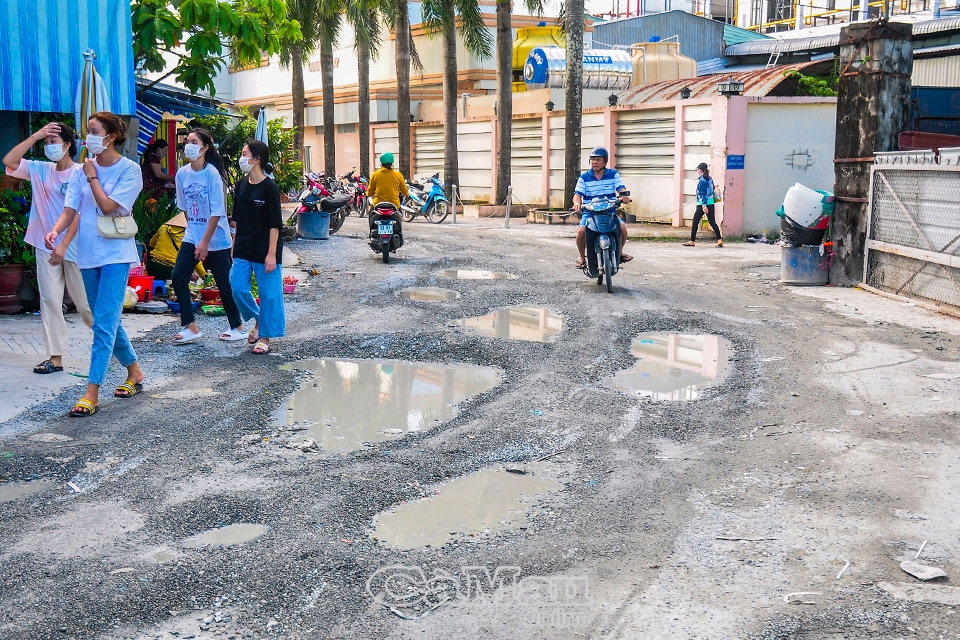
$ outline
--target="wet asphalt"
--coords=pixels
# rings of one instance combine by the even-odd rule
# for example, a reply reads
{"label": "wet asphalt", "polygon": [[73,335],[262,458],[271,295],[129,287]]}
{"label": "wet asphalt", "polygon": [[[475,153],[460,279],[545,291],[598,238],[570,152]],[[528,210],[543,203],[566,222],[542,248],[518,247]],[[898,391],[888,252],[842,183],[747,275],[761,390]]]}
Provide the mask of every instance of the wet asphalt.
{"label": "wet asphalt", "polygon": [[[912,497],[893,476],[869,486],[850,486],[864,460],[850,462],[821,440],[790,441],[790,433],[821,434],[839,425],[863,440],[900,442],[888,431],[913,419],[867,406],[871,419],[843,425],[852,398],[816,377],[826,333],[888,342],[952,365],[958,359],[956,338],[938,332],[933,342],[920,331],[888,326],[882,336],[810,299],[798,299],[777,282],[778,249],[732,243],[722,250],[651,243],[630,245],[637,259],[616,277],[612,296],[573,269],[572,229],[406,224],[407,245],[388,266],[362,242],[362,222],[350,218],[331,240],[290,243],[302,259],[299,291],[287,299],[287,336],[274,341],[267,357],[210,338],[225,327],[222,318],[200,318],[207,339],[196,345],[173,346],[174,320],[134,343],[148,378],[145,393],[130,400],[105,401],[97,415],[83,421],[64,417],[78,392],[71,388],[0,427],[20,434],[0,440],[0,482],[49,481],[49,489],[0,505],[0,637],[9,640],[79,638],[699,638],[954,637],[958,629],[949,606],[895,600],[876,586],[896,576],[893,558],[914,542],[902,531],[870,538],[870,551],[843,582],[831,578],[840,567],[824,547],[862,547],[864,534],[846,526],[862,518],[866,531]],[[284,425],[285,401],[312,376],[287,364],[315,358],[383,359],[496,367],[502,376],[497,387],[461,402],[456,417],[421,432],[346,452],[297,449],[303,434]],[[557,482],[562,489],[530,500],[522,526],[458,536],[441,548],[391,549],[372,536],[377,515],[434,494],[443,483],[484,469],[508,467]],[[689,403],[634,398],[607,387],[604,380],[634,364],[630,341],[640,333],[718,334],[733,345],[726,381]],[[454,326],[455,321],[515,305],[546,306],[564,316],[565,328],[555,342],[520,342],[478,337]],[[913,433],[917,446],[956,452],[955,414],[928,412]],[[195,548],[186,541],[206,531],[238,523],[262,525],[266,532],[244,544]],[[462,295],[450,302],[417,302],[394,295],[407,287],[444,287]],[[483,269],[520,276],[514,280],[454,280],[438,275],[444,269]],[[943,540],[940,565],[956,568],[957,540]],[[786,605],[781,596],[791,592],[818,592],[812,605]],[[57,433],[67,439],[29,439],[29,433]],[[516,568],[525,580],[496,582]]]}

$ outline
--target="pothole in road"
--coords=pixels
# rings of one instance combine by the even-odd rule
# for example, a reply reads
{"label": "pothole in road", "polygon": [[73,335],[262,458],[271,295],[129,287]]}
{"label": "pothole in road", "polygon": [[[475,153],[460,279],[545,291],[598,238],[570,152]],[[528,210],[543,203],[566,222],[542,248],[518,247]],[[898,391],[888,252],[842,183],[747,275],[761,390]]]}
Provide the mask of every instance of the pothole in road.
{"label": "pothole in road", "polygon": [[536,497],[562,488],[558,482],[537,477],[531,473],[517,474],[496,467],[462,477],[437,487],[435,495],[403,505],[381,514],[375,519],[373,537],[388,547],[400,549],[412,549],[430,546],[440,546],[459,538],[474,538],[480,535],[511,530],[525,521],[527,512],[532,508]]}
{"label": "pothole in road", "polygon": [[524,341],[549,342],[554,340],[564,327],[564,318],[545,307],[522,306],[518,307],[500,309],[484,316],[467,318],[456,321],[456,325],[484,337],[492,337]]}
{"label": "pothole in road", "polygon": [[493,367],[459,366],[386,360],[354,360],[320,359],[292,364],[287,367],[315,372],[315,378],[295,393],[286,403],[285,425],[310,424],[310,436],[326,451],[349,451],[361,449],[365,443],[392,440],[427,429],[454,416],[456,412],[454,405],[472,396],[488,391],[500,382],[500,371]]}
{"label": "pothole in road", "polygon": [[732,344],[726,339],[713,335],[659,334],[641,334],[632,341],[631,352],[638,360],[632,368],[620,372],[606,381],[607,386],[637,396],[669,401],[696,400],[703,389],[718,386],[729,373]]}
{"label": "pothole in road", "polygon": [[53,487],[53,483],[44,481],[37,481],[26,483],[17,483],[0,485],[0,503],[16,501],[21,498],[36,494]]}
{"label": "pothole in road", "polygon": [[268,530],[264,525],[237,523],[205,532],[189,538],[182,543],[186,548],[200,548],[208,546],[224,546],[239,545],[250,541],[264,534]]}
{"label": "pothole in road", "polygon": [[448,269],[440,272],[441,277],[456,279],[481,280],[500,279],[516,279],[519,277],[511,274],[499,273],[486,270],[464,270]]}
{"label": "pothole in road", "polygon": [[397,292],[397,296],[401,298],[415,301],[432,302],[437,302],[448,301],[457,299],[462,295],[458,292],[453,290],[441,288],[424,287],[422,288],[411,288],[403,289]]}

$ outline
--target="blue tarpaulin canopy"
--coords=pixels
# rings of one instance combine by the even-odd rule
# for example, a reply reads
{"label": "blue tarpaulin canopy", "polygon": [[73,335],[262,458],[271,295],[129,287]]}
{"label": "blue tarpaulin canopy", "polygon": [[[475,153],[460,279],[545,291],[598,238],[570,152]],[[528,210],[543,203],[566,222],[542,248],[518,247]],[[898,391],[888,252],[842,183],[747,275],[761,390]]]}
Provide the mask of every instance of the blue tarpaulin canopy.
{"label": "blue tarpaulin canopy", "polygon": [[83,68],[83,51],[91,49],[97,52],[97,70],[104,80],[113,112],[124,115],[132,115],[136,112],[130,0],[3,0],[0,4],[0,110],[73,113],[75,96]]}

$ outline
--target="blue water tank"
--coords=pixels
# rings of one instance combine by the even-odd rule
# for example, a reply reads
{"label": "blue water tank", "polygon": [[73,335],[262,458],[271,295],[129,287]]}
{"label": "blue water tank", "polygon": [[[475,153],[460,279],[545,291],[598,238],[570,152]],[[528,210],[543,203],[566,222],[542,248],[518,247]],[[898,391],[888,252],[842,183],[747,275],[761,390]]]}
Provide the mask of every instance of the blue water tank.
{"label": "blue water tank", "polygon": [[[619,91],[629,88],[632,84],[633,66],[629,54],[622,50],[601,50],[592,49],[584,51],[583,62],[583,89]],[[559,47],[540,47],[531,50],[524,67],[524,81],[528,90],[547,88],[564,88],[566,79],[566,50]]]}

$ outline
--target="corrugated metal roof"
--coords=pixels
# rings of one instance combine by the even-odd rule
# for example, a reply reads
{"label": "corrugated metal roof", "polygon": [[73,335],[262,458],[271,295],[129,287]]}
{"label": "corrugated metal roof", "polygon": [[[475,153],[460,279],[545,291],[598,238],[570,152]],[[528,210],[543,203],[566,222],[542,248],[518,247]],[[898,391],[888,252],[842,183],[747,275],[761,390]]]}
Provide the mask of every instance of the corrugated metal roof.
{"label": "corrugated metal roof", "polygon": [[[687,79],[655,83],[632,88],[618,94],[618,103],[622,105],[676,100],[684,87],[691,89],[691,99],[720,95],[716,87],[723,74]],[[734,79],[744,83],[745,87],[743,95],[759,97],[775,94],[777,87],[787,79],[784,74],[791,70],[805,70],[820,64],[826,70],[832,66],[832,62],[824,61],[813,61],[743,72],[733,72],[728,75]]]}
{"label": "corrugated metal roof", "polygon": [[774,53],[784,53],[818,51],[833,49],[839,46],[839,33],[833,35],[804,38],[757,40],[726,47],[725,55],[733,56],[768,55]]}
{"label": "corrugated metal roof", "polygon": [[[835,34],[806,38],[774,39],[749,41],[727,47],[724,55],[731,56],[766,55],[778,52],[783,53],[818,51],[837,48],[839,44],[839,32]],[[960,18],[947,18],[914,23],[912,32],[914,36],[935,34],[953,31],[960,31]]]}
{"label": "corrugated metal roof", "polygon": [[710,74],[723,72],[725,68],[731,65],[731,61],[722,57],[697,62],[697,75],[701,76]]}
{"label": "corrugated metal roof", "polygon": [[667,12],[622,19],[595,25],[593,33],[593,43],[597,48],[628,47],[633,44],[650,41],[651,37],[658,36],[662,39],[675,38],[680,42],[680,54],[699,61],[723,56],[724,27],[722,23],[693,15],[684,11],[675,10]]}
{"label": "corrugated metal roof", "polygon": [[769,36],[731,25],[725,23],[723,33],[723,41],[728,46],[745,42],[760,40],[767,40],[771,39]]}
{"label": "corrugated metal roof", "polygon": [[925,87],[957,87],[957,78],[960,78],[960,56],[945,56],[947,57],[924,58],[914,60],[911,78],[912,86]]}

